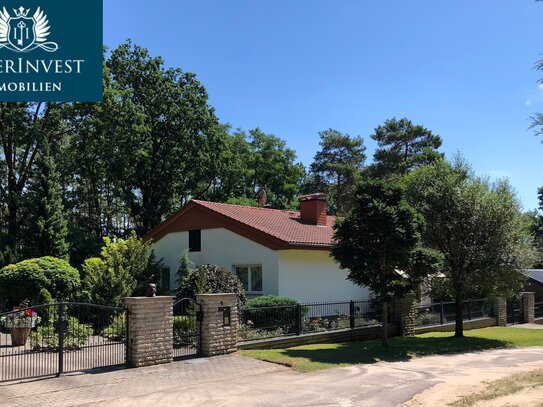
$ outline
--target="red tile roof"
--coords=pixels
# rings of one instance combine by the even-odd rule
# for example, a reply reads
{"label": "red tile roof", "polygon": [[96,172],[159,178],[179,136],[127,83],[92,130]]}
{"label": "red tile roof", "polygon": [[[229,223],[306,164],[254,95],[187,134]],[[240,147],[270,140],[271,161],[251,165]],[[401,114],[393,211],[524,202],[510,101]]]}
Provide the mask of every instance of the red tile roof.
{"label": "red tile roof", "polygon": [[275,250],[291,249],[295,248],[328,250],[332,242],[335,216],[326,216],[326,226],[319,226],[305,222],[301,218],[299,212],[219,203],[196,200],[191,200],[187,204],[149,232],[143,239],[157,241],[170,233],[198,229],[225,228]]}
{"label": "red tile roof", "polygon": [[335,216],[327,216],[327,222],[326,226],[320,226],[304,223],[301,218],[299,212],[228,204],[203,201],[197,200],[191,202],[205,207],[217,213],[257,230],[262,233],[272,236],[287,243],[297,245],[330,246],[332,242],[333,232],[333,225],[335,220]]}

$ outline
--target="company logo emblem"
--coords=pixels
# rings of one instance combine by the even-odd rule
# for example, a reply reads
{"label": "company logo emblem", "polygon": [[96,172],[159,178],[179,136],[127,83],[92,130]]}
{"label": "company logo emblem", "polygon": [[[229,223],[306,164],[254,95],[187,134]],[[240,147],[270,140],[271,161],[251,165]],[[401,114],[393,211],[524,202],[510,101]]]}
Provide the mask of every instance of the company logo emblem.
{"label": "company logo emblem", "polygon": [[42,10],[38,7],[32,17],[29,17],[30,9],[26,9],[22,6],[17,9],[13,9],[15,16],[11,16],[5,6],[0,12],[0,48],[6,48],[14,52],[23,53],[29,52],[39,48],[49,52],[55,52],[58,48],[58,44],[54,42],[48,42],[47,38],[50,34],[50,28],[48,19]]}

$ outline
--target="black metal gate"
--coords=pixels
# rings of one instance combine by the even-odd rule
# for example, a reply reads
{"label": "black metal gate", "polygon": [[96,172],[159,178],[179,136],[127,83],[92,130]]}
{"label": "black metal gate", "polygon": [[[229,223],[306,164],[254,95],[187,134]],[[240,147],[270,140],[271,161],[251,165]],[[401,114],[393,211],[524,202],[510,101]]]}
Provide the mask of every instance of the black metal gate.
{"label": "black metal gate", "polygon": [[202,314],[200,304],[193,300],[188,298],[183,298],[174,302],[173,309],[173,358],[177,359],[199,355],[201,350],[201,328]]}
{"label": "black metal gate", "polygon": [[518,324],[523,323],[523,318],[522,299],[518,298],[507,299],[507,324]]}
{"label": "black metal gate", "polygon": [[93,304],[64,302],[27,307],[0,314],[0,381],[14,380],[53,375],[59,376],[68,372],[80,371],[126,364],[126,349],[127,317],[125,308],[101,306]]}

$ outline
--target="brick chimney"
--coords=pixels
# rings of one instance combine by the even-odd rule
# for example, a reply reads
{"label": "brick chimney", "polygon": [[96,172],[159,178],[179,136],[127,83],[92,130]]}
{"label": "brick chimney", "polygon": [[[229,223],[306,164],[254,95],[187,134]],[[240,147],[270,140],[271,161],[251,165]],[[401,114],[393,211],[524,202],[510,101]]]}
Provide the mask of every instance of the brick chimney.
{"label": "brick chimney", "polygon": [[301,219],[306,223],[321,226],[326,226],[327,222],[326,201],[326,195],[323,193],[315,193],[313,194],[305,195],[299,197]]}

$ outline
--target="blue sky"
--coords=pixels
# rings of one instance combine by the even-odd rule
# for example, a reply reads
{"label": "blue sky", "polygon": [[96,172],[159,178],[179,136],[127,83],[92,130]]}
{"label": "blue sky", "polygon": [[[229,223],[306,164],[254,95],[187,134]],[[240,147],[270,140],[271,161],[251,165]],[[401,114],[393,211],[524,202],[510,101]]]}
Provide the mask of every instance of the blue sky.
{"label": "blue sky", "polygon": [[375,147],[369,136],[375,127],[391,117],[406,117],[443,137],[443,150],[450,158],[459,150],[478,174],[509,178],[527,210],[537,207],[537,187],[542,185],[543,146],[529,128],[529,117],[535,112],[543,112],[543,87],[536,82],[543,74],[534,69],[535,62],[543,56],[543,4],[528,0],[379,0],[335,1],[305,0],[293,1],[175,0],[104,0],[104,43],[113,48],[129,38],[165,59],[167,65],[194,72],[205,86],[221,121],[245,129],[259,127],[286,140],[304,164],[308,165],[319,147],[318,131],[330,128],[364,137],[370,157]]}

